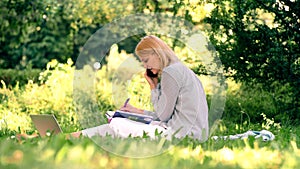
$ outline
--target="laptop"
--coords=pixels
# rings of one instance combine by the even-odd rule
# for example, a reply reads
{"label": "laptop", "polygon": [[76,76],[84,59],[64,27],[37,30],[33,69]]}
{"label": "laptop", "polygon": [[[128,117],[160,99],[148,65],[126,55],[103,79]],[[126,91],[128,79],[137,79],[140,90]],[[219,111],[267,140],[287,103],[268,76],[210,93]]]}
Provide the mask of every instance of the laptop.
{"label": "laptop", "polygon": [[30,115],[31,118],[34,124],[40,135],[41,136],[43,137],[50,134],[55,134],[62,133],[61,127],[59,125],[54,115],[44,114],[40,114],[36,115]]}

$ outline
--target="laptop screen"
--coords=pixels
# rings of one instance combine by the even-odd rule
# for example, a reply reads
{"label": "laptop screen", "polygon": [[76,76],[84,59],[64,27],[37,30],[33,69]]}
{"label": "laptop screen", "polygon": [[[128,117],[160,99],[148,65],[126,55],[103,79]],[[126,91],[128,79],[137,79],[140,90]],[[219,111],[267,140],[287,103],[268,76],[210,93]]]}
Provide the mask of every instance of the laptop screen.
{"label": "laptop screen", "polygon": [[62,133],[62,131],[54,115],[42,114],[40,115],[30,115],[31,118],[35,126],[39,133],[42,137],[47,135],[47,133],[55,134]]}

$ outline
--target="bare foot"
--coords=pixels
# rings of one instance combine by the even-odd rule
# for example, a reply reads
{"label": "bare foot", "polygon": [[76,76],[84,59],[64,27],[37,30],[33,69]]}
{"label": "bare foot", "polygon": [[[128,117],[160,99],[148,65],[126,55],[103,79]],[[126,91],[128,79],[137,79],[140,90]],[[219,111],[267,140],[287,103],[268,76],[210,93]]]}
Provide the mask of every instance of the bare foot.
{"label": "bare foot", "polygon": [[17,134],[16,136],[17,140],[21,141],[23,139],[29,139],[38,137],[39,135],[35,133],[31,135],[25,134],[27,133],[22,133],[24,134]]}
{"label": "bare foot", "polygon": [[66,139],[70,139],[70,137],[77,138],[79,138],[81,136],[82,132],[80,131],[76,132],[74,132],[67,135],[66,134]]}

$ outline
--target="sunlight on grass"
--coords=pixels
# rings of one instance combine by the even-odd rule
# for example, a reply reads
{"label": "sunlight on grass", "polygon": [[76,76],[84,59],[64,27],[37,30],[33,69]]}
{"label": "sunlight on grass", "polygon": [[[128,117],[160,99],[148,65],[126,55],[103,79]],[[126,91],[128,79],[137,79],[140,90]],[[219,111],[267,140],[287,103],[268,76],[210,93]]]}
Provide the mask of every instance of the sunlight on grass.
{"label": "sunlight on grass", "polygon": [[[273,169],[286,168],[295,168],[299,166],[300,154],[300,150],[297,146],[296,141],[291,141],[287,147],[283,149],[272,149],[269,145],[282,143],[275,140],[270,144],[258,141],[253,142],[249,139],[232,141],[222,141],[218,142],[209,140],[207,143],[180,143],[176,146],[172,146],[169,150],[162,154],[146,158],[128,158],[107,152],[86,138],[66,140],[64,135],[58,135],[58,136],[46,138],[39,138],[31,140],[24,140],[21,144],[14,139],[4,138],[0,138],[0,152],[1,156],[0,161],[0,168],[5,168],[9,167],[14,168],[18,167],[27,168],[46,166],[44,168],[62,168],[68,166],[68,168],[121,168],[184,168],[197,168],[201,167],[212,168],[267,168]],[[130,147],[135,147],[133,142],[124,142],[121,140],[115,145],[118,151],[131,153]],[[140,141],[144,146],[134,150],[140,152],[152,151],[153,147],[145,145],[152,143]],[[116,142],[111,138],[107,138],[106,142]]]}

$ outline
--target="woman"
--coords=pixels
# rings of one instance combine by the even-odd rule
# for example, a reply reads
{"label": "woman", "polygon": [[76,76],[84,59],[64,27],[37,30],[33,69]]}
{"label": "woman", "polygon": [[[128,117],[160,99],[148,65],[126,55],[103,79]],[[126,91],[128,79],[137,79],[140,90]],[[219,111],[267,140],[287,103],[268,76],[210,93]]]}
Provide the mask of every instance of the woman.
{"label": "woman", "polygon": [[132,136],[142,136],[145,131],[151,137],[155,137],[155,130],[157,130],[168,138],[174,137],[181,138],[187,136],[203,141],[207,140],[208,134],[208,110],[205,92],[201,83],[197,77],[191,70],[181,63],[171,48],[159,38],[153,35],[150,35],[143,38],[136,47],[135,51],[144,66],[149,72],[146,71],[144,75],[151,89],[151,99],[155,112],[140,109],[128,104],[119,110],[126,111],[153,116],[156,120],[149,124],[141,123],[122,118],[113,118],[110,123],[76,132],[70,134],[74,137],[78,137],[82,135],[90,137],[97,135],[104,136],[108,134],[109,135],[125,137]]}
{"label": "woman", "polygon": [[120,108],[120,110],[125,111],[153,116],[156,121],[150,125],[137,123],[126,119],[121,119],[117,118],[112,120],[110,124],[102,125],[94,128],[83,130],[82,132],[72,133],[76,136],[82,134],[90,137],[96,134],[105,135],[107,134],[118,135],[125,133],[136,135],[141,135],[145,131],[152,135],[157,128],[161,132],[169,137],[173,135],[178,138],[186,137],[187,135],[204,142],[208,136],[208,110],[205,92],[201,83],[197,77],[191,70],[181,63],[171,48],[159,38],[153,35],[150,35],[143,38],[136,47],[135,51],[139,58],[143,64],[145,69],[149,70],[155,76],[149,77],[149,73],[145,72],[144,76],[149,84],[151,91],[151,99],[155,111],[153,112],[136,108],[129,104],[125,107]]}

